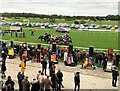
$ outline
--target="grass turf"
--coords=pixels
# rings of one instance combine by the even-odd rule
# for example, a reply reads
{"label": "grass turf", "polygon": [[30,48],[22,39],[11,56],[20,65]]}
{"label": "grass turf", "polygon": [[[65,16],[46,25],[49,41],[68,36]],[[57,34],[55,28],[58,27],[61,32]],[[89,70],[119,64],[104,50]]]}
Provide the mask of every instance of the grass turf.
{"label": "grass turf", "polygon": [[[71,43],[75,46],[81,47],[85,47],[94,46],[96,48],[107,48],[105,49],[109,48],[118,49],[118,36],[119,34],[115,32],[99,32],[85,31],[81,31],[73,29],[69,32],[69,35],[72,39],[73,43]],[[11,38],[9,33],[4,36],[2,36],[2,39],[8,40],[13,39],[17,41],[24,41],[36,43],[41,42],[41,43],[45,43],[45,42],[38,40],[38,36],[44,34],[42,33],[47,32],[51,34],[51,35],[54,34],[58,36],[62,36],[63,34],[64,33],[59,33],[54,30],[56,29],[41,29],[37,27],[36,26],[37,31],[35,32],[34,36],[29,35],[31,34],[30,30],[33,28],[23,27],[23,31],[26,33],[26,37],[24,38],[18,38],[20,37],[16,38],[13,34],[13,37]],[[5,26],[1,29],[5,30],[10,27],[6,26]]]}

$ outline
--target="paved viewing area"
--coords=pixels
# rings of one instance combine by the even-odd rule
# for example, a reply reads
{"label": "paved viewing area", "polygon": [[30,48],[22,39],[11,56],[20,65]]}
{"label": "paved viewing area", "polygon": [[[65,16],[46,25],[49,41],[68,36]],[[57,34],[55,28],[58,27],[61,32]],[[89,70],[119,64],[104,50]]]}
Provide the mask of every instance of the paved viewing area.
{"label": "paved viewing area", "polygon": [[[81,66],[80,65],[73,67],[63,65],[65,64],[61,62],[57,64],[56,65],[56,71],[57,73],[57,69],[60,68],[63,73],[63,84],[65,88],[62,89],[74,89],[74,73],[78,71],[81,73],[80,76],[80,88],[83,89],[113,89],[110,91],[113,91],[119,88],[117,87],[112,87],[112,82],[111,84],[112,80],[112,76],[110,72],[103,72],[102,68],[97,68],[96,70],[80,69]],[[6,76],[9,76],[10,75],[15,82],[15,89],[18,89],[17,77],[17,73],[20,71],[20,67],[19,66],[20,62],[19,58],[14,58],[16,59],[7,59],[6,67],[7,66]],[[25,76],[26,74],[29,78],[29,81],[32,81],[33,78],[36,78],[38,70],[41,70],[41,63],[32,63],[29,61],[27,61],[27,67],[26,65]],[[49,69],[47,69],[47,74],[49,74]],[[6,80],[5,78],[4,80]],[[118,87],[118,84],[117,85]]]}

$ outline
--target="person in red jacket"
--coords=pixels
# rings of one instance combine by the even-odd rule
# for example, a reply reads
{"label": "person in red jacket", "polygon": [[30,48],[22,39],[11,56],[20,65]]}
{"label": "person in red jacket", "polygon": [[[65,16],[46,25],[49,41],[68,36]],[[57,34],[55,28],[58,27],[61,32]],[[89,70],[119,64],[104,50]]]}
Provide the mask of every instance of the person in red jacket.
{"label": "person in red jacket", "polygon": [[51,68],[51,77],[52,77],[54,73],[55,75],[55,70],[56,66],[53,64]]}

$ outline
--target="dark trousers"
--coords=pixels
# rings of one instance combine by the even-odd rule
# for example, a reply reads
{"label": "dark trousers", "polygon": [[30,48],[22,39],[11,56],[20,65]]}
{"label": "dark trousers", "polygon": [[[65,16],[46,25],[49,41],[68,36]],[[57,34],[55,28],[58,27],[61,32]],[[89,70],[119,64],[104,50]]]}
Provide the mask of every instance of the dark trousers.
{"label": "dark trousers", "polygon": [[58,91],[57,88],[52,88],[52,91]]}
{"label": "dark trousers", "polygon": [[3,80],[6,76],[4,71],[0,72],[3,74],[1,76]]}
{"label": "dark trousers", "polygon": [[50,89],[45,89],[45,91],[50,91]]}
{"label": "dark trousers", "polygon": [[[76,91],[76,88],[77,90],[78,91],[80,91],[80,84],[75,84],[75,86],[74,91]],[[78,90],[77,88],[78,87]]]}
{"label": "dark trousers", "polygon": [[61,91],[61,87],[62,83],[61,81],[58,85],[58,90]]}
{"label": "dark trousers", "polygon": [[40,56],[37,56],[37,63],[41,62],[40,61]]}
{"label": "dark trousers", "polygon": [[115,86],[116,86],[117,81],[118,80],[113,78],[112,81],[112,85]]}
{"label": "dark trousers", "polygon": [[22,60],[22,54],[20,54],[20,60]]}
{"label": "dark trousers", "polygon": [[22,87],[21,82],[23,81],[18,81],[19,87],[19,91],[22,91]]}
{"label": "dark trousers", "polygon": [[[43,72],[46,76],[46,68],[44,67],[42,67],[42,74]],[[45,69],[45,74],[44,72]]]}

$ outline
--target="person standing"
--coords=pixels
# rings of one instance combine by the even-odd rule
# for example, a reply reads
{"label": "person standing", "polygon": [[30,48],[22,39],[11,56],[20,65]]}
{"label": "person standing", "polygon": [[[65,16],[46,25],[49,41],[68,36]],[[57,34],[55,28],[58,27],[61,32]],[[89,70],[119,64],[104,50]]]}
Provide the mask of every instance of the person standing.
{"label": "person standing", "polygon": [[6,65],[6,61],[7,55],[4,50],[3,52],[2,50],[2,60],[4,64],[5,65]]}
{"label": "person standing", "polygon": [[15,37],[18,37],[18,33],[19,32],[15,31]]}
{"label": "person standing", "polygon": [[45,91],[50,91],[50,90],[52,83],[50,79],[49,80],[49,76],[47,76],[47,77],[44,81]]}
{"label": "person standing", "polygon": [[40,87],[38,81],[35,79],[34,78],[31,84],[32,85],[31,90],[32,91],[39,91]]}
{"label": "person standing", "polygon": [[112,86],[117,87],[116,85],[117,81],[117,77],[119,76],[119,73],[116,67],[114,67],[114,69],[112,71]]}
{"label": "person standing", "polygon": [[66,50],[64,53],[64,64],[67,65],[67,60],[68,54]]}
{"label": "person standing", "polygon": [[[47,62],[45,58],[44,58],[42,62],[41,61],[42,67],[42,74],[43,72],[46,76],[46,74]],[[45,69],[45,74],[44,72]]]}
{"label": "person standing", "polygon": [[24,78],[24,74],[22,72],[18,72],[17,78],[18,78],[19,90],[20,91],[24,90],[22,88],[22,87],[21,83]]}
{"label": "person standing", "polygon": [[12,31],[10,31],[10,35],[12,38]]}
{"label": "person standing", "polygon": [[5,82],[5,86],[6,86],[8,91],[14,91],[14,84],[15,84],[13,80],[12,82],[11,76],[8,76],[8,80]]}
{"label": "person standing", "polygon": [[98,55],[98,63],[101,68],[102,65],[103,55],[101,51]]}
{"label": "person standing", "polygon": [[40,91],[43,91],[44,89],[44,74],[42,72],[40,76],[39,74],[38,80],[40,88]]}
{"label": "person standing", "polygon": [[103,58],[103,70],[104,72],[107,66],[108,58],[106,54]]}
{"label": "person standing", "polygon": [[62,84],[63,78],[63,74],[60,70],[60,68],[57,73],[58,81],[58,87],[59,91],[61,91],[61,86],[64,87]]}
{"label": "person standing", "polygon": [[75,77],[74,75],[74,80],[75,86],[74,91],[76,91],[77,86],[78,88],[78,90],[77,91],[81,90],[80,89],[80,79],[79,72],[76,72]]}
{"label": "person standing", "polygon": [[52,86],[51,84],[53,90],[51,91],[57,91],[58,85],[57,87],[58,83],[58,76],[57,78],[56,74],[52,74],[54,75],[51,77]]}
{"label": "person standing", "polygon": [[34,35],[34,32],[37,30],[35,28],[31,30],[31,35]]}
{"label": "person standing", "polygon": [[30,82],[28,80],[28,76],[27,76],[22,80],[21,84],[23,88],[23,90],[21,91],[30,91]]}
{"label": "person standing", "polygon": [[31,56],[31,63],[33,63],[35,58],[35,49],[32,49],[30,56]]}
{"label": "person standing", "polygon": [[22,60],[22,56],[24,52],[24,49],[21,43],[19,47],[19,52],[20,60]]}
{"label": "person standing", "polygon": [[120,58],[120,56],[118,52],[116,55],[116,66],[119,66]]}
{"label": "person standing", "polygon": [[28,61],[27,55],[27,51],[24,51],[22,55],[22,61],[24,61],[25,65],[26,68],[26,61]]}
{"label": "person standing", "polygon": [[21,69],[21,71],[24,75],[25,69],[25,62],[23,61],[22,60],[20,65]]}
{"label": "person standing", "polygon": [[37,57],[37,63],[40,63],[40,51],[41,50],[37,49],[37,54],[36,59]]}
{"label": "person standing", "polygon": [[40,75],[41,77],[41,70],[39,70],[37,76],[37,81],[39,78]]}
{"label": "person standing", "polygon": [[2,78],[5,78],[6,77],[5,72],[6,70],[6,66],[4,62],[2,62],[1,68]]}
{"label": "person standing", "polygon": [[51,71],[51,76],[52,78],[53,74],[55,74],[55,69],[56,67],[53,63],[50,71]]}
{"label": "person standing", "polygon": [[20,32],[23,32],[22,26],[20,29]]}
{"label": "person standing", "polygon": [[22,34],[23,34],[23,37],[24,39],[26,35],[24,31]]}

